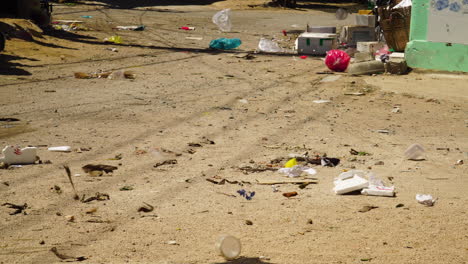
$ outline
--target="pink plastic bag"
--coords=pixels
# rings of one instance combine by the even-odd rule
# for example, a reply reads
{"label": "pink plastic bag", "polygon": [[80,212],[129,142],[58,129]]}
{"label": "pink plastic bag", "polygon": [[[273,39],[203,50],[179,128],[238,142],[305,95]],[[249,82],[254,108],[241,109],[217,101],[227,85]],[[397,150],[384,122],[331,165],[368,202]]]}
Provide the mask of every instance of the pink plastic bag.
{"label": "pink plastic bag", "polygon": [[349,64],[350,60],[350,59],[349,55],[345,52],[340,50],[332,50],[328,51],[325,59],[325,63],[330,70],[338,72],[344,72],[347,68]]}

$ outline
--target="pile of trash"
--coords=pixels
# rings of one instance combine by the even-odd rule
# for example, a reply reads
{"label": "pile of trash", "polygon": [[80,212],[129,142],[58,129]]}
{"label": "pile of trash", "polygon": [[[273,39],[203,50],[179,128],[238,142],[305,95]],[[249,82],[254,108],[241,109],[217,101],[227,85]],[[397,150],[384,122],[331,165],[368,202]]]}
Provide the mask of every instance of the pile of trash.
{"label": "pile of trash", "polygon": [[381,179],[377,178],[371,171],[367,173],[361,170],[351,170],[346,172],[341,173],[334,181],[334,186],[333,191],[338,195],[346,194],[355,192],[360,191],[360,193],[364,195],[377,196],[395,197],[395,186],[386,186]]}

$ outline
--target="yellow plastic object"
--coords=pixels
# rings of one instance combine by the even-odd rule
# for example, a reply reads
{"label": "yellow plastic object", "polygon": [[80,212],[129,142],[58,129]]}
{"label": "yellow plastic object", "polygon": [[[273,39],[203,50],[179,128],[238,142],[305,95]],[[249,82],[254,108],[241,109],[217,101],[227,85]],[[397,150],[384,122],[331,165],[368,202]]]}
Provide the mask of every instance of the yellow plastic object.
{"label": "yellow plastic object", "polygon": [[359,10],[358,13],[360,15],[371,15],[372,14],[372,10]]}
{"label": "yellow plastic object", "polygon": [[106,42],[112,42],[116,44],[122,44],[122,38],[119,36],[112,36],[110,37],[105,39]]}
{"label": "yellow plastic object", "polygon": [[291,168],[297,165],[297,161],[296,158],[292,158],[294,159],[291,159],[287,162],[286,163],[284,166],[286,168]]}

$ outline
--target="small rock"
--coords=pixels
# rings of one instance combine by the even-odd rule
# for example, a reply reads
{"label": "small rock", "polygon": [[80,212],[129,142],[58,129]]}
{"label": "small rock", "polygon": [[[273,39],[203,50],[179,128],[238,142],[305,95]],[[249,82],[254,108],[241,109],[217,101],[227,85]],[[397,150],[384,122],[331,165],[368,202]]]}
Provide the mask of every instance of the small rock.
{"label": "small rock", "polygon": [[382,161],[378,161],[373,164],[375,165],[384,165],[384,162]]}
{"label": "small rock", "polygon": [[75,222],[75,217],[72,215],[68,215],[64,217],[66,218],[68,222]]}
{"label": "small rock", "polygon": [[312,219],[308,219],[307,222],[307,224],[313,224],[313,220]]}
{"label": "small rock", "polygon": [[394,207],[398,208],[402,207],[405,205],[401,203],[398,204]]}
{"label": "small rock", "polygon": [[246,220],[245,223],[247,225],[253,225],[253,222],[249,220]]}
{"label": "small rock", "polygon": [[43,241],[42,239],[39,243],[40,245],[44,245],[45,243],[44,239]]}

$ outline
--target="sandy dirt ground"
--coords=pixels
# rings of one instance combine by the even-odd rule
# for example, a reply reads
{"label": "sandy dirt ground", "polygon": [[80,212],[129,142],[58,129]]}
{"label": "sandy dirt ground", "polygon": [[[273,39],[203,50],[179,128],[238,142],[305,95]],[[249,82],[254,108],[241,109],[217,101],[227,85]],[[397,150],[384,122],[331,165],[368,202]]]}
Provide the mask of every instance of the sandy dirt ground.
{"label": "sandy dirt ground", "polygon": [[[54,19],[83,20],[90,31],[65,32],[55,31],[29,42],[11,39],[2,55],[0,82],[0,118],[18,118],[18,122],[0,122],[0,145],[38,146],[38,157],[52,164],[39,164],[0,170],[0,203],[27,204],[26,214],[9,215],[15,210],[0,206],[0,263],[61,263],[60,259],[49,250],[54,247],[62,254],[87,258],[82,263],[222,263],[226,264],[309,263],[468,263],[467,165],[456,165],[457,160],[468,160],[468,75],[414,71],[407,75],[351,76],[347,74],[319,74],[327,70],[320,57],[301,59],[297,56],[256,54],[249,60],[244,55],[255,50],[260,37],[281,38],[285,46],[292,44],[280,31],[304,29],[307,23],[338,26],[353,22],[353,16],[338,22],[331,11],[249,9],[233,11],[233,33],[220,33],[210,17],[223,6],[219,3],[202,6],[161,6],[132,9],[111,9],[98,5],[56,6]],[[278,184],[278,192],[258,182],[291,180],[274,171],[243,172],[241,166],[283,166],[271,160],[308,152],[342,159],[337,167],[315,166],[317,183],[308,185]],[[332,190],[334,177],[352,168],[371,171],[397,189],[395,198],[357,195],[335,195]],[[215,252],[214,243],[221,234],[232,234],[242,241],[242,253],[239,259],[226,261]],[[99,71],[132,70],[136,79],[74,79],[74,72],[92,73]],[[244,42],[237,50],[215,53],[207,49],[210,40],[219,37],[239,37]],[[90,177],[80,168],[87,164],[104,164],[119,167],[113,173]],[[75,200],[63,164],[70,167],[78,195],[86,199],[99,193],[108,195],[108,199],[83,202]],[[405,161],[403,152],[414,142],[425,147],[425,161]],[[415,202],[416,193],[431,194],[438,199],[432,208]],[[115,25],[147,25],[146,31],[113,31]],[[103,44],[103,39],[117,33],[123,37],[122,45]],[[46,147],[69,145],[75,150],[69,153],[49,152]],[[237,194],[240,189],[256,192],[250,201]],[[152,212],[138,212],[145,203],[155,206]],[[238,183],[213,184],[206,179],[237,181]],[[180,26],[195,26],[195,31],[179,31]],[[368,212],[358,212],[365,205],[378,207]],[[365,156],[351,155],[351,149],[369,153]],[[296,191],[298,196],[286,198],[281,193]],[[177,160],[176,164],[156,165],[166,160]],[[331,100],[323,105],[312,102],[319,99]],[[331,82],[322,81],[328,76],[339,76]]]}

